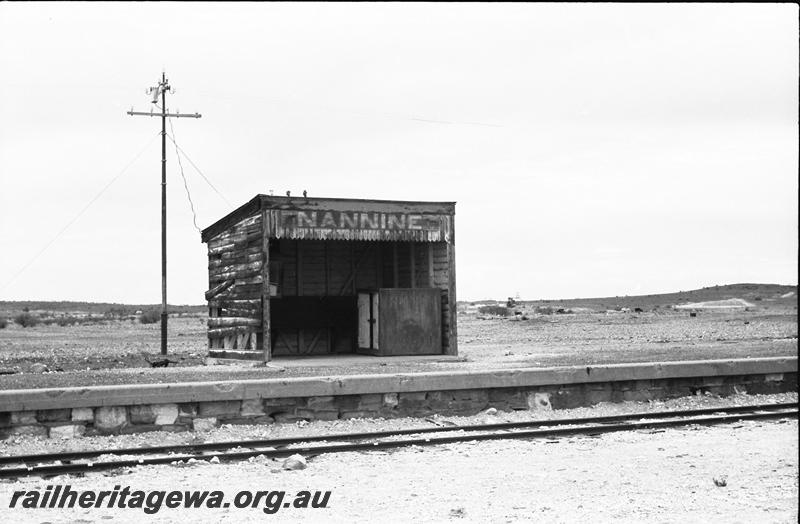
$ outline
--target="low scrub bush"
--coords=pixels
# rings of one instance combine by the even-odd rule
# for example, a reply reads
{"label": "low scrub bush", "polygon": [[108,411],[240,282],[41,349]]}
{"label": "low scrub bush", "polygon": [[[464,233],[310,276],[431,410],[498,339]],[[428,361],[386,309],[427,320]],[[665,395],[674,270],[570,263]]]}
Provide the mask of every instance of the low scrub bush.
{"label": "low scrub bush", "polygon": [[0,317],[0,329],[2,329],[6,328],[8,324],[8,320],[4,317]]}
{"label": "low scrub bush", "polygon": [[139,315],[139,320],[141,324],[152,324],[158,322],[160,319],[160,312],[156,310],[148,310]]}
{"label": "low scrub bush", "polygon": [[119,318],[117,319],[122,319],[127,316],[132,312],[124,307],[112,307],[107,309],[104,313],[104,317],[110,319]]}
{"label": "low scrub bush", "polygon": [[89,325],[105,323],[109,319],[106,317],[100,317],[86,316],[84,317],[67,314],[65,315],[51,317],[47,316],[40,318],[39,320],[42,324],[47,325],[55,324],[61,327],[65,327],[75,325]]}
{"label": "low scrub bush", "polygon": [[552,307],[546,306],[538,306],[535,310],[537,314],[550,315],[554,314],[554,310]]}
{"label": "low scrub bush", "polygon": [[39,318],[33,315],[28,312],[24,312],[19,314],[14,317],[14,322],[19,325],[25,328],[28,327],[32,327],[36,326],[39,322]]}
{"label": "low scrub bush", "polygon": [[493,315],[507,317],[505,316],[510,316],[511,313],[509,309],[503,306],[492,306],[489,305],[485,306],[479,307],[478,312],[485,315]]}
{"label": "low scrub bush", "polygon": [[64,317],[59,317],[56,321],[56,322],[59,326],[64,327],[72,325],[76,323],[77,319],[71,316],[62,316]]}

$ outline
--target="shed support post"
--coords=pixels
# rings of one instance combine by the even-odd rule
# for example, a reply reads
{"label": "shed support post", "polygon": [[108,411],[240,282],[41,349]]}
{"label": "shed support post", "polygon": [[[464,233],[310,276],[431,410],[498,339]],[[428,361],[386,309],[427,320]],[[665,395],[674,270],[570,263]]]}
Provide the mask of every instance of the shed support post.
{"label": "shed support post", "polygon": [[355,240],[350,243],[350,254],[349,258],[350,264],[351,286],[351,294],[356,296],[356,274],[355,276],[356,268],[356,263],[355,256],[356,258]]}
{"label": "shed support post", "polygon": [[433,244],[429,242],[427,245],[427,259],[428,283],[428,287],[434,287],[434,275],[433,252]]}
{"label": "shed support post", "polygon": [[377,288],[382,288],[384,279],[383,276],[383,252],[385,244],[382,242],[377,244],[377,250],[375,259],[376,261],[376,280]]}
{"label": "shed support post", "polygon": [[295,241],[296,249],[296,281],[297,289],[296,296],[303,296],[303,265],[301,243],[300,239]]}
{"label": "shed support post", "polygon": [[[296,241],[297,251],[296,255],[297,269],[297,297],[303,296],[304,291],[303,272],[303,243],[300,239]],[[299,327],[296,331],[296,341],[298,354],[302,353],[304,344],[303,335],[303,329]]]}
{"label": "shed support post", "polygon": [[263,354],[263,361],[268,363],[271,359],[271,336],[270,313],[270,301],[271,297],[270,288],[270,275],[269,268],[270,264],[269,243],[269,230],[270,232],[269,214],[266,210],[262,210],[262,251],[263,255],[262,264],[262,332],[262,348]]}
{"label": "shed support post", "polygon": [[393,287],[398,289],[399,285],[399,279],[398,256],[398,242],[392,242],[392,260],[393,282]]}
{"label": "shed support post", "polygon": [[416,278],[415,257],[415,253],[414,242],[408,242],[409,247],[410,269],[410,288],[416,288]]}
{"label": "shed support post", "polygon": [[451,239],[447,246],[448,268],[448,291],[447,302],[449,319],[448,340],[446,354],[454,356],[458,354],[457,345],[457,310],[456,287],[455,254],[455,240],[454,223],[451,230]]}
{"label": "shed support post", "polygon": [[330,295],[329,287],[330,273],[330,267],[329,254],[328,243],[326,240],[323,244],[324,256],[324,293],[325,297]]}

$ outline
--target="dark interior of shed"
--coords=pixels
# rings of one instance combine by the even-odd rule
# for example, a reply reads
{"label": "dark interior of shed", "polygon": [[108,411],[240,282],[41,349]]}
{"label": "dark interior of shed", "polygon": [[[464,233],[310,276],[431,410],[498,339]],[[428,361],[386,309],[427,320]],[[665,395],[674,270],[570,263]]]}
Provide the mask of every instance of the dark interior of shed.
{"label": "dark interior of shed", "polygon": [[[419,299],[425,294],[440,308],[441,293],[433,288],[446,287],[446,243],[375,241],[271,239],[269,249],[271,346],[273,355],[313,355],[363,352],[363,335],[359,341],[359,297],[372,296],[380,290],[401,289],[417,289],[412,299],[394,294],[392,302],[400,302],[400,317],[403,309],[419,308]],[[415,335],[408,340],[418,341],[420,326],[412,329],[413,319],[399,317],[390,323]],[[439,330],[437,351],[441,353],[441,319],[422,318],[426,331]],[[368,316],[367,322],[377,323],[377,311],[366,312],[361,310],[361,323]],[[426,317],[441,316],[441,309],[428,308]],[[368,299],[367,308],[377,308],[377,300]],[[408,352],[413,353],[419,344],[413,341]]]}

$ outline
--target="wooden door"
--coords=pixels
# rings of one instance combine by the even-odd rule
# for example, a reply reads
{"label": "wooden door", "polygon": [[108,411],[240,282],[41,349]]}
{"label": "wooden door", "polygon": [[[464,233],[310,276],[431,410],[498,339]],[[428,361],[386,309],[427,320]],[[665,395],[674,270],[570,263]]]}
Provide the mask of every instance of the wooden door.
{"label": "wooden door", "polygon": [[411,289],[390,288],[379,290],[379,321],[380,355],[425,355],[442,353],[441,306],[441,291],[437,288],[415,288]]}
{"label": "wooden door", "polygon": [[358,295],[357,309],[358,307],[358,349],[371,349],[371,340],[369,327],[371,318],[370,313],[370,293],[366,292],[360,292]]}
{"label": "wooden door", "polygon": [[357,305],[358,311],[358,348],[365,350],[375,350],[379,349],[379,296],[378,292],[359,292]]}

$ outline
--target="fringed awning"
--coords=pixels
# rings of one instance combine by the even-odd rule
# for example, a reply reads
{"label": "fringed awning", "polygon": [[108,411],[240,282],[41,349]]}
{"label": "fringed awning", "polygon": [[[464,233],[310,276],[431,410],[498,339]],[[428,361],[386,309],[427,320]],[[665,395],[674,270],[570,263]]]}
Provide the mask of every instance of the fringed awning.
{"label": "fringed awning", "polygon": [[283,210],[273,209],[268,211],[268,236],[272,238],[330,240],[399,241],[432,242],[451,242],[452,218],[448,215],[420,213],[393,213],[354,211],[322,210]]}

